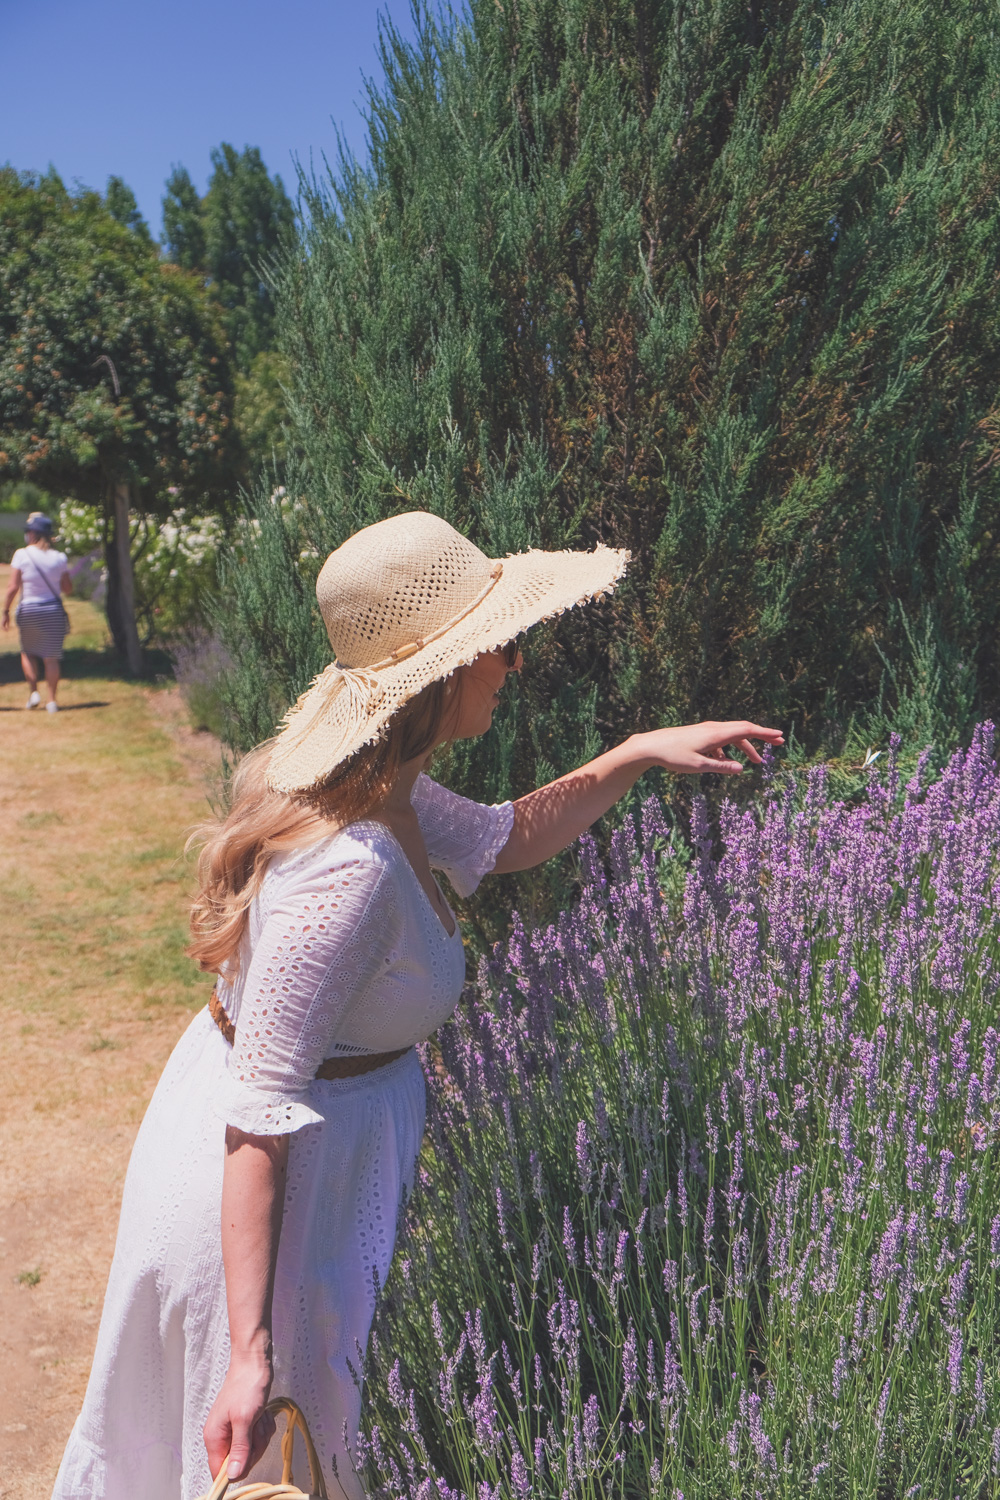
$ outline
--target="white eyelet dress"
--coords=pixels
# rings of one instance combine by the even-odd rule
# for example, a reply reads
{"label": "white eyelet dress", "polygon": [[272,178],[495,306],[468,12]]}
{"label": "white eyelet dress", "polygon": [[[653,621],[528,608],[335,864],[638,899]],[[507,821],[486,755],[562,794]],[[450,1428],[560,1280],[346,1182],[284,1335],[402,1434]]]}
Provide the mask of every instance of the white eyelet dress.
{"label": "white eyelet dress", "polygon": [[[118,1235],[89,1384],[57,1477],[53,1500],[190,1500],[211,1486],[201,1430],[229,1365],[229,1335],[220,1239],[220,1206],[226,1123],[259,1135],[292,1135],[273,1304],[274,1394],[290,1394],[302,1407],[319,1452],[331,1495],[364,1496],[350,1458],[362,1403],[359,1378],[376,1295],[390,1268],[400,1202],[410,1190],[424,1126],[424,1079],[413,1045],[427,1038],[454,1010],[465,978],[461,933],[449,936],[397,841],[384,825],[365,820],[305,849],[274,857],[252,910],[240,974],[218,992],[237,1032],[231,1049],[205,1009],[191,1022],[166,1066],[139,1131],[126,1178]],[[489,807],[461,798],[421,775],[412,796],[431,861],[466,896],[492,867],[513,826],[511,803]],[[402,1058],[358,1078],[323,1082],[313,1076],[324,1057],[394,1050],[409,1046]],[[252,1477],[280,1478],[280,1465],[269,1452]]]}

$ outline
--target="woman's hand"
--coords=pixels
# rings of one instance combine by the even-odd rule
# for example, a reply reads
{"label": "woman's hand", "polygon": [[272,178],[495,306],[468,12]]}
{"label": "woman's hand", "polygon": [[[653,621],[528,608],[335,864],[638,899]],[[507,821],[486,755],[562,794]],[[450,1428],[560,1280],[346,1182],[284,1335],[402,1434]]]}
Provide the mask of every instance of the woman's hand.
{"label": "woman's hand", "polygon": [[270,1361],[262,1357],[233,1360],[203,1429],[210,1471],[214,1480],[228,1455],[227,1473],[230,1480],[237,1480],[245,1477],[262,1456],[275,1431],[274,1418],[263,1411],[270,1391],[272,1375]]}
{"label": "woman's hand", "polygon": [[742,762],[726,757],[726,747],[736,747],[754,764],[760,764],[762,758],[751,741],[756,740],[772,746],[784,745],[784,737],[780,730],[763,727],[747,721],[707,721],[700,724],[655,730],[634,737],[654,764],[675,773],[695,774],[700,773],[739,774],[743,769]]}

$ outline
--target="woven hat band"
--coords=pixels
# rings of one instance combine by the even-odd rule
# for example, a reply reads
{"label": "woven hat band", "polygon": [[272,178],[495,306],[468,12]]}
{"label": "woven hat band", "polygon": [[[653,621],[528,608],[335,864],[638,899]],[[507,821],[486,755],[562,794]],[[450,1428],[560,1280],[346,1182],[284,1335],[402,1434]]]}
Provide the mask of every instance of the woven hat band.
{"label": "woven hat band", "polygon": [[361,668],[354,668],[338,659],[334,665],[344,673],[354,673],[358,675],[377,672],[409,658],[428,645],[445,635],[475,610],[491,593],[503,574],[503,562],[497,561],[492,564],[490,580],[473,600],[437,628],[420,637],[397,648],[384,659]]}

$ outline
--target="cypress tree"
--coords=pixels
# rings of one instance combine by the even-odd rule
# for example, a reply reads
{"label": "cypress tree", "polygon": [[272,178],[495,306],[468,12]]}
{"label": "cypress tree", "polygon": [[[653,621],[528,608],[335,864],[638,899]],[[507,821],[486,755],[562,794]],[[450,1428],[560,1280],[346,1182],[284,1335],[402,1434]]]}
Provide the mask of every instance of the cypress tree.
{"label": "cypress tree", "polygon": [[917,737],[953,738],[996,701],[998,606],[998,201],[1000,126],[998,34],[975,0],[664,0],[470,0],[465,16],[445,22],[425,15],[412,45],[388,28],[381,39],[385,81],[368,92],[370,160],[303,183],[305,229],[279,270],[279,335],[291,375],[291,424],[301,463],[287,478],[300,507],[256,503],[258,530],[231,571],[225,625],[235,649],[233,742],[250,744],[328,658],[307,565],[361,526],[408,507],[438,511],[490,552],[612,543],[633,549],[630,579],[612,601],[567,616],[529,636],[525,679],[493,736],[455,751],[447,775],[479,798],[516,794],[634,728],[711,716],[781,722],[813,754],[897,722]]}
{"label": "cypress tree", "polygon": [[148,226],[140,213],[134,193],[121,177],[113,175],[108,178],[105,196],[105,205],[112,218],[125,227],[131,230],[147,243],[152,242]]}
{"label": "cypress tree", "polygon": [[172,170],[162,202],[165,240],[169,258],[186,269],[200,271],[206,276],[213,296],[223,308],[238,367],[245,375],[257,355],[274,347],[274,302],[268,274],[271,261],[292,229],[293,208],[279,176],[270,177],[257,147],[246,146],[241,153],[225,141],[210,153],[213,169],[206,195],[200,199],[187,170],[181,165]]}
{"label": "cypress tree", "polygon": [[164,242],[170,260],[189,271],[203,270],[206,262],[205,239],[201,200],[187,170],[182,166],[175,166],[167,180],[165,194],[162,201]]}
{"label": "cypress tree", "polygon": [[211,279],[213,292],[226,312],[228,326],[240,369],[246,371],[257,354],[272,347],[274,310],[272,289],[267,278],[267,266],[292,226],[293,210],[279,176],[270,177],[257,147],[245,147],[241,153],[225,142],[211,153],[213,169],[202,210],[205,238],[205,267]]}

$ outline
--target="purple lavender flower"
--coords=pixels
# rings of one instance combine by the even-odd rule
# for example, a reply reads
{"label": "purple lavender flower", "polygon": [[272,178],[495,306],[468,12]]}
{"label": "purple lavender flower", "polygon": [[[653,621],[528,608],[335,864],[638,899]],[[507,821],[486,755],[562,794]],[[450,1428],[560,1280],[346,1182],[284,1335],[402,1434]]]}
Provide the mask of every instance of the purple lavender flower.
{"label": "purple lavender flower", "polygon": [[406,1397],[401,1378],[400,1362],[397,1358],[389,1373],[387,1387],[390,1398],[397,1410],[403,1411],[406,1407]]}
{"label": "purple lavender flower", "polygon": [[850,1365],[847,1355],[847,1348],[846,1339],[841,1335],[840,1340],[840,1353],[834,1362],[831,1388],[834,1401],[838,1400],[850,1370]]}
{"label": "purple lavender flower", "polygon": [[951,1219],[959,1228],[966,1223],[968,1203],[970,1192],[970,1184],[968,1176],[963,1171],[956,1181],[951,1209]]}
{"label": "purple lavender flower", "polygon": [[950,1279],[948,1292],[943,1300],[950,1321],[957,1324],[961,1315],[967,1293],[972,1267],[971,1261],[967,1257],[962,1263],[959,1269]]}
{"label": "purple lavender flower", "polygon": [[557,1301],[551,1305],[547,1315],[547,1320],[553,1352],[558,1360],[565,1363],[569,1375],[574,1378],[578,1375],[580,1358],[580,1310],[578,1302],[568,1296],[564,1283],[560,1279],[557,1283]]}
{"label": "purple lavender flower", "polygon": [[612,1285],[622,1284],[624,1277],[625,1258],[630,1234],[627,1230],[622,1230],[618,1237],[613,1266]]}
{"label": "purple lavender flower", "polygon": [[877,1411],[876,1425],[879,1434],[878,1447],[880,1451],[884,1440],[885,1420],[889,1403],[891,1388],[891,1380],[886,1378],[880,1394]]}
{"label": "purple lavender flower", "polygon": [[983,1087],[977,1073],[970,1073],[966,1093],[965,1126],[972,1131],[977,1149],[982,1149],[985,1145],[985,1136],[982,1132],[983,1108]]}
{"label": "purple lavender flower", "polygon": [[711,1260],[714,1247],[713,1243],[715,1224],[715,1191],[713,1187],[709,1187],[707,1191],[703,1230],[704,1245],[706,1260]]}
{"label": "purple lavender flower", "polygon": [[576,1157],[582,1192],[588,1195],[591,1185],[593,1172],[593,1168],[586,1122],[582,1120],[578,1124],[576,1134]]}
{"label": "purple lavender flower", "polygon": [[954,1154],[946,1148],[942,1148],[939,1158],[939,1167],[938,1180],[934,1195],[935,1218],[943,1218],[947,1212],[950,1195],[951,1167],[955,1159]]}
{"label": "purple lavender flower", "polygon": [[563,1231],[562,1240],[563,1246],[567,1253],[569,1263],[574,1269],[577,1265],[577,1249],[569,1207],[564,1205],[563,1212]]}
{"label": "purple lavender flower", "polygon": [[540,1438],[536,1438],[534,1442],[534,1464],[536,1476],[540,1479],[544,1475],[545,1469],[545,1446],[544,1441]]}
{"label": "purple lavender flower", "polygon": [[730,1467],[735,1471],[738,1466],[741,1433],[744,1425],[741,1418],[737,1418],[726,1433],[726,1446],[730,1456]]}
{"label": "purple lavender flower", "polygon": [[502,1188],[498,1183],[495,1193],[497,1220],[501,1245],[504,1250],[508,1252],[512,1249],[507,1232],[507,1220],[506,1205]]}
{"label": "purple lavender flower", "polygon": [[531,1480],[527,1465],[519,1447],[515,1446],[511,1457],[510,1476],[513,1492],[523,1500],[527,1500],[532,1492]]}
{"label": "purple lavender flower", "polygon": [[588,1399],[584,1407],[583,1424],[583,1438],[588,1454],[592,1456],[596,1454],[600,1443],[600,1418],[597,1397],[592,1394]]}
{"label": "purple lavender flower", "polygon": [[622,1352],[622,1373],[626,1394],[631,1396],[637,1388],[639,1371],[636,1335],[634,1324],[630,1321]]}
{"label": "purple lavender flower", "polygon": [[962,1086],[968,1077],[970,1060],[968,1043],[971,1030],[971,1021],[966,1017],[960,1024],[952,1038],[951,1047],[951,1076],[948,1086],[948,1097],[954,1099],[958,1097]]}
{"label": "purple lavender flower", "polygon": [[686,1222],[688,1215],[688,1203],[683,1162],[677,1172],[677,1204],[678,1214],[682,1222]]}
{"label": "purple lavender flower", "polygon": [[687,1394],[687,1387],[683,1377],[681,1366],[675,1354],[672,1339],[665,1342],[662,1392],[664,1401],[671,1407],[679,1407],[682,1400]]}
{"label": "purple lavender flower", "polygon": [[749,1434],[759,1463],[766,1472],[777,1473],[777,1461],[773,1447],[763,1427],[761,1398],[755,1394],[750,1394],[748,1402],[748,1422]]}
{"label": "purple lavender flower", "polygon": [[876,1296],[880,1299],[884,1297],[888,1285],[903,1268],[899,1258],[903,1241],[905,1221],[903,1213],[899,1212],[888,1225],[881,1238],[878,1251],[872,1262],[872,1281]]}

